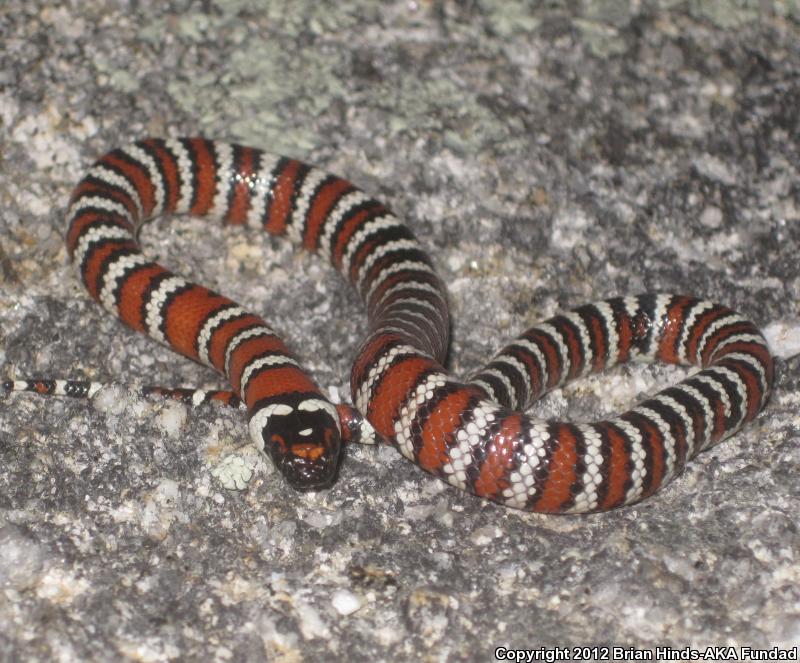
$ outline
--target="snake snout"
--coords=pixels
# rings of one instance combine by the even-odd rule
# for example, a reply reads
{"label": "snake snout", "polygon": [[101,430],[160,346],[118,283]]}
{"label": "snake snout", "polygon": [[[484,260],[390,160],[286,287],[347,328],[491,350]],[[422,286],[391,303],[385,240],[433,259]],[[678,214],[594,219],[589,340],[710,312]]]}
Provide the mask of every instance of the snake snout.
{"label": "snake snout", "polygon": [[291,452],[284,457],[280,467],[281,472],[291,486],[296,490],[305,492],[329,488],[334,482],[336,471],[336,464],[323,456],[313,457],[297,455]]}

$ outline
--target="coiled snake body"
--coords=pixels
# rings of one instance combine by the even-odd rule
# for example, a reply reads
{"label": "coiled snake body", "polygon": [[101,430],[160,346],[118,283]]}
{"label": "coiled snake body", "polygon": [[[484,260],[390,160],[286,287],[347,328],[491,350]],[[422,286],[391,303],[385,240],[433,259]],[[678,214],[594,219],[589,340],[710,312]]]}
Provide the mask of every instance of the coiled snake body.
{"label": "coiled snake body", "polygon": [[[444,286],[412,232],[385,207],[346,181],[300,162],[242,146],[193,138],[171,140],[147,139],[99,158],[72,194],[68,212],[67,247],[92,298],[131,327],[222,373],[246,406],[253,443],[270,455],[289,483],[300,489],[328,487],[336,473],[342,441],[370,434],[350,407],[331,404],[268,324],[229,299],[173,273],[143,255],[135,237],[143,221],[163,213],[202,215],[232,224],[259,227],[329,259],[360,294],[366,306],[370,327],[350,373],[353,403],[377,432],[414,463],[460,488],[511,507],[542,512],[584,512],[605,510],[641,500],[676,475],[691,456],[732,434],[757,415],[769,397],[774,367],[764,339],[753,324],[728,308],[687,296],[652,294],[612,299],[581,307],[525,331],[467,383],[454,379],[442,366],[449,342],[449,316]],[[698,365],[703,369],[611,420],[588,424],[536,420],[521,412],[547,391],[572,379],[631,359]]]}

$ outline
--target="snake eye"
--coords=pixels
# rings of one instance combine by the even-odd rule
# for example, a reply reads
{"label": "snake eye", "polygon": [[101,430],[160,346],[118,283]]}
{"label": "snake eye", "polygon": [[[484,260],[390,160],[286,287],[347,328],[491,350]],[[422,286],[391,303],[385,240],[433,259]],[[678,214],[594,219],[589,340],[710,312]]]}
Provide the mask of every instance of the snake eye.
{"label": "snake eye", "polygon": [[270,438],[270,442],[274,445],[283,453],[285,453],[287,449],[286,447],[286,443],[282,436],[277,434],[272,434]]}

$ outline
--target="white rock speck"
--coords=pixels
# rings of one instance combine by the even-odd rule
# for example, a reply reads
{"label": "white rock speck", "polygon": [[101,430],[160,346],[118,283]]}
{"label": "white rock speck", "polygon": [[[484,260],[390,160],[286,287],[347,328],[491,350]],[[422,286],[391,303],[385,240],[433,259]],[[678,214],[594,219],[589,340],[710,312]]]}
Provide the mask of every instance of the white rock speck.
{"label": "white rock speck", "polygon": [[185,424],[188,417],[187,406],[177,402],[167,402],[159,413],[156,419],[157,426],[170,437],[175,438]]}
{"label": "white rock speck", "polygon": [[97,410],[104,413],[114,415],[119,415],[123,413],[131,398],[126,389],[119,385],[113,384],[105,386],[98,391],[92,400],[93,407]]}
{"label": "white rock speck", "polygon": [[352,614],[361,608],[362,602],[359,596],[347,590],[340,590],[335,592],[332,598],[332,604],[334,608],[339,614],[344,616]]}
{"label": "white rock speck", "polygon": [[24,534],[22,530],[11,524],[7,524],[0,529],[0,588],[9,587],[19,590],[23,590],[33,585],[41,574],[46,552],[41,546]]}
{"label": "white rock speck", "polygon": [[800,354],[800,319],[794,318],[781,319],[769,324],[763,329],[763,333],[769,345],[770,349],[775,356],[785,359]]}
{"label": "white rock speck", "polygon": [[700,215],[700,223],[709,228],[718,228],[722,225],[723,219],[723,214],[721,209],[715,206],[707,206]]}

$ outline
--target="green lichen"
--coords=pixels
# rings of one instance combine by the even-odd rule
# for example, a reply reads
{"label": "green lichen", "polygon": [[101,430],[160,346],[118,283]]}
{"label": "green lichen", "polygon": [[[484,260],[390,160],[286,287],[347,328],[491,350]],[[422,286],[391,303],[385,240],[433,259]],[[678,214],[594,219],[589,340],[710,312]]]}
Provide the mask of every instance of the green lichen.
{"label": "green lichen", "polygon": [[518,0],[480,0],[480,13],[484,15],[493,31],[501,37],[509,37],[517,33],[532,32],[539,27],[541,20],[536,14],[535,8],[530,7],[532,3]]}
{"label": "green lichen", "polygon": [[594,55],[601,58],[605,58],[624,53],[627,48],[626,42],[617,29],[610,25],[600,22],[581,19],[576,19],[572,22],[580,32],[583,37],[586,44]]}
{"label": "green lichen", "polygon": [[630,0],[593,0],[585,3],[582,13],[583,17],[589,21],[620,27],[627,25],[630,21],[634,13]]}
{"label": "green lichen", "polygon": [[707,19],[715,25],[723,29],[734,28],[759,20],[761,0],[690,0],[690,10],[694,16]]}
{"label": "green lichen", "polygon": [[[324,115],[333,100],[343,95],[341,70],[344,66],[340,52],[321,49],[298,49],[287,46],[282,38],[266,38],[244,41],[233,49],[223,68],[190,81],[174,79],[168,83],[167,88],[176,103],[188,113],[199,118],[201,124],[225,126],[230,138],[241,140],[257,140],[277,151],[291,149],[292,153],[309,149],[320,142],[307,119]],[[292,114],[280,112],[284,106],[291,106]],[[304,119],[293,121],[291,115]]]}
{"label": "green lichen", "polygon": [[118,63],[112,59],[96,58],[93,62],[96,71],[100,74],[104,74],[109,87],[124,94],[129,94],[137,92],[140,87],[140,80],[129,71],[120,67]]}
{"label": "green lichen", "polygon": [[792,18],[796,20],[800,20],[800,0],[777,0],[773,5],[773,11],[777,14]]}
{"label": "green lichen", "polygon": [[343,29],[375,20],[380,12],[380,4],[367,0],[351,0],[347,2],[320,2],[316,0],[287,0],[283,2],[270,2],[266,3],[261,0],[213,0],[213,5],[227,16],[257,15],[265,17],[273,28],[282,32],[293,33],[304,31],[316,34],[335,32]]}
{"label": "green lichen", "polygon": [[420,79],[413,71],[408,74],[387,82],[375,90],[375,98],[394,109],[386,128],[390,136],[407,133],[441,138],[444,144],[454,151],[464,153],[479,151],[484,145],[491,143],[499,152],[511,146],[515,139],[525,129],[518,120],[505,114],[499,115],[478,97],[450,79]]}

